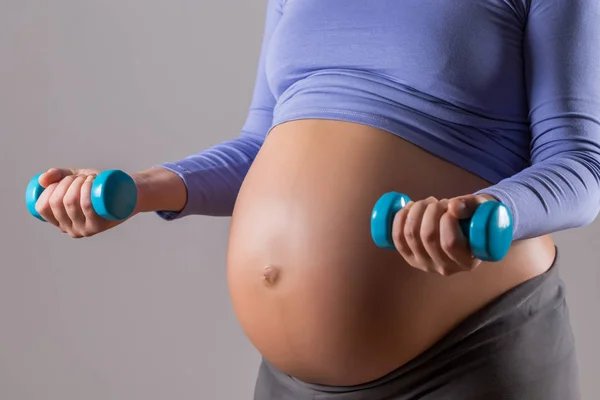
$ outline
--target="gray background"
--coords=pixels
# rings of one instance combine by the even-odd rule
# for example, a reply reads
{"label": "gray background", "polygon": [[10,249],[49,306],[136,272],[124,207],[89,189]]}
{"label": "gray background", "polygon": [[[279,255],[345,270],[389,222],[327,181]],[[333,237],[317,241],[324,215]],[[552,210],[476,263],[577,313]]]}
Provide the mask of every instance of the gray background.
{"label": "gray background", "polygon": [[[251,399],[259,357],[235,321],[227,291],[224,263],[229,219],[196,216],[168,224],[151,214],[139,216],[112,230],[89,239],[75,240],[32,218],[25,209],[23,196],[26,183],[35,174],[50,167],[120,168],[132,172],[168,160],[175,160],[238,134],[249,105],[262,33],[266,1],[223,0],[210,2],[175,0],[57,0],[50,2],[27,0],[1,0],[0,5],[0,169],[2,173],[1,206],[5,215],[0,226],[0,400],[77,400]],[[568,285],[568,294],[579,351],[585,400],[600,397],[600,381],[596,379],[596,360],[600,359],[599,267],[600,249],[596,244],[600,228],[599,220],[590,226],[554,235],[562,254],[562,274]]]}

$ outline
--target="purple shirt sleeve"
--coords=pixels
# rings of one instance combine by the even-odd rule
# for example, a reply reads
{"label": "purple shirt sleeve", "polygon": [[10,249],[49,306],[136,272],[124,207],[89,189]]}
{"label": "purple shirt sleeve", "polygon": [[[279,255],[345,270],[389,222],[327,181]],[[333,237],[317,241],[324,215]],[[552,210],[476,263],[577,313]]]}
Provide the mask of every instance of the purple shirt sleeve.
{"label": "purple shirt sleeve", "polygon": [[237,138],[225,141],[181,160],[157,165],[177,173],[183,180],[187,189],[187,201],[185,206],[180,212],[164,211],[156,212],[160,217],[170,221],[190,215],[230,216],[241,185],[271,126],[273,119],[273,111],[276,101],[269,88],[265,71],[266,47],[281,17],[280,0],[268,0],[261,52],[251,105],[241,133]]}
{"label": "purple shirt sleeve", "polygon": [[514,240],[529,238],[589,224],[598,216],[600,205],[600,2],[593,0],[574,0],[564,1],[532,0],[525,29],[524,58],[530,112],[531,134],[531,166],[477,193],[490,193],[509,207],[514,217]]}

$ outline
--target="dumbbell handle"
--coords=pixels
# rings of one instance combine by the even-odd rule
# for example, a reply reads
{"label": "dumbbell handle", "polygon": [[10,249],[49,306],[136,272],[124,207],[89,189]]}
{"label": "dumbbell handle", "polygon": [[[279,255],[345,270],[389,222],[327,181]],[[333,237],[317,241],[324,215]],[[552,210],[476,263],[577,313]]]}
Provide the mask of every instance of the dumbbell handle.
{"label": "dumbbell handle", "polygon": [[[103,218],[109,220],[122,220],[128,218],[133,212],[137,203],[137,188],[133,179],[127,174],[120,170],[107,170],[98,174],[92,183],[91,194],[92,205],[96,213]],[[25,199],[28,210],[32,215],[40,220],[45,222],[45,220],[37,211],[35,207],[38,200],[44,189],[39,183],[40,173],[31,179],[26,189]]]}
{"label": "dumbbell handle", "polygon": [[[506,255],[512,242],[513,232],[513,219],[509,209],[502,203],[495,201],[487,201],[480,205],[471,218],[460,220],[459,224],[464,235],[468,242],[475,257],[483,261],[499,261]],[[406,195],[394,192],[389,192],[380,197],[373,209],[371,217],[371,231],[372,239],[378,247],[391,250],[395,248],[391,235],[393,219],[396,214],[412,200]]]}

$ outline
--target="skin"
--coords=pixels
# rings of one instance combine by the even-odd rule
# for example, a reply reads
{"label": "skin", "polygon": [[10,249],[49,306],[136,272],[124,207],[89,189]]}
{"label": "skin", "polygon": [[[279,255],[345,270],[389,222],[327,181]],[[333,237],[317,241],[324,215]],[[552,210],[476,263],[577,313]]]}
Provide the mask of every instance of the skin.
{"label": "skin", "polygon": [[[496,264],[473,259],[459,227],[458,220],[472,215],[478,204],[491,198],[470,195],[490,183],[417,147],[390,133],[362,125],[338,121],[300,120],[279,125],[271,131],[246,177],[239,194],[231,221],[227,259],[227,275],[232,306],[245,333],[261,354],[282,371],[303,381],[328,385],[349,386],[374,380],[401,366],[426,350],[466,318],[513,287],[547,271],[554,258],[554,244],[549,236],[514,242],[504,259]],[[370,236],[370,216],[373,205],[382,194],[391,190],[405,193],[415,201],[394,216],[393,235],[397,251],[382,250],[375,246]],[[265,265],[278,270],[274,284],[265,285]]]}
{"label": "skin", "polygon": [[[232,217],[227,255],[227,276],[232,307],[244,332],[261,354],[282,371],[303,381],[328,385],[349,386],[374,380],[403,365],[426,350],[470,315],[512,288],[548,270],[554,258],[554,245],[549,236],[514,242],[504,260],[489,264],[473,258],[456,221],[471,216],[478,204],[493,198],[469,195],[490,183],[438,158],[390,133],[366,126],[338,121],[302,120],[281,124],[271,131],[246,177],[238,196]],[[89,199],[91,179],[99,171],[86,169],[51,169],[40,177],[40,184],[46,188],[35,207],[41,215],[60,230],[75,238],[90,237],[123,223],[103,221],[92,212]],[[132,217],[141,213],[160,210],[181,210],[187,202],[186,188],[176,174],[161,168],[153,168],[132,174],[139,191],[138,205]],[[394,217],[393,236],[397,252],[377,248],[370,237],[369,218],[373,206],[380,195],[391,190],[404,192],[415,200]]]}

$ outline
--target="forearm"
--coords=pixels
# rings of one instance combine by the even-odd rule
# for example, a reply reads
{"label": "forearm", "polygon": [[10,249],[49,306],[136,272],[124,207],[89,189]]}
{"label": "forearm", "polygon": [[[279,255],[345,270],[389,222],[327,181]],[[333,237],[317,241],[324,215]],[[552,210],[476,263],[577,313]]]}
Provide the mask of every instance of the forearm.
{"label": "forearm", "polygon": [[167,169],[156,166],[133,174],[132,175],[138,189],[138,201],[134,213],[165,211],[179,212],[185,207],[187,200],[187,189],[185,184],[179,175]]}
{"label": "forearm", "polygon": [[228,216],[232,213],[236,198],[242,183],[250,167],[262,144],[262,138],[247,134],[243,134],[236,139],[225,141],[182,159],[157,165],[150,169],[139,173],[135,179],[139,182],[140,201],[139,210],[157,212],[159,216],[167,220],[172,220],[192,215]]}
{"label": "forearm", "polygon": [[552,158],[539,163],[495,185],[477,192],[492,195],[509,207],[514,217],[514,240],[530,238],[587,225],[594,221],[600,210],[600,146],[597,151],[573,152]]}

